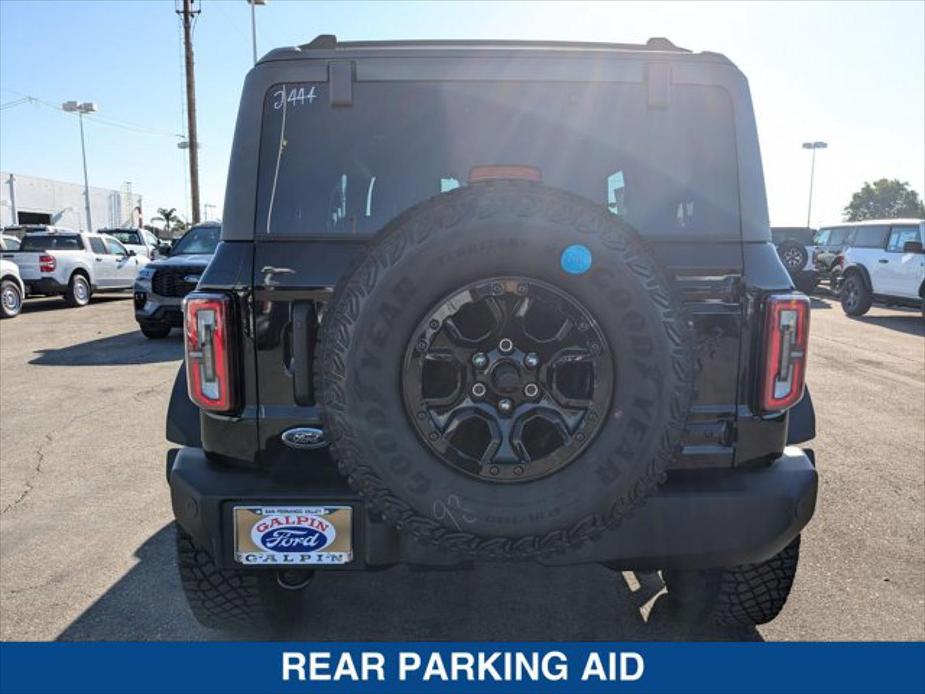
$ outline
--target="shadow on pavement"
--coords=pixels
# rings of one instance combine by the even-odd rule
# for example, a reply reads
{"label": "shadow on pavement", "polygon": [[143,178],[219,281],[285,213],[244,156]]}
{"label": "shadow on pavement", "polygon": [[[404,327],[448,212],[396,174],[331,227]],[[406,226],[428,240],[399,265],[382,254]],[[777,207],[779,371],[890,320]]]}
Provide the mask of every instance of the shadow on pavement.
{"label": "shadow on pavement", "polygon": [[868,315],[850,318],[853,320],[860,322],[876,325],[908,334],[919,336],[925,336],[925,320],[923,320],[922,314],[919,310],[910,309],[909,311],[898,315]]}
{"label": "shadow on pavement", "polygon": [[183,357],[183,347],[180,330],[174,330],[168,338],[157,340],[148,339],[137,330],[64,347],[60,349],[36,350],[37,356],[31,360],[29,364],[55,366],[88,366],[146,364],[179,360]]}
{"label": "shadow on pavement", "polygon": [[[22,314],[35,313],[54,310],[79,310],[79,309],[68,306],[62,297],[58,296],[42,297],[28,298],[23,303]],[[132,298],[132,292],[125,292],[102,295],[94,295],[91,299],[91,305],[111,303]]]}
{"label": "shadow on pavement", "polygon": [[811,306],[812,309],[831,309],[831,303],[828,301],[823,299],[816,296],[810,296]]}
{"label": "shadow on pavement", "polygon": [[[315,641],[340,640],[603,640],[762,640],[755,628],[707,628],[683,623],[670,595],[659,595],[645,620],[643,609],[664,587],[657,573],[643,574],[628,582],[621,574],[597,565],[555,568],[518,564],[485,564],[467,572],[413,572],[403,566],[380,572],[320,573],[307,590],[310,618],[294,631],[275,634],[244,633],[237,638],[284,639]],[[195,622],[186,605],[174,561],[174,530],[168,524],[145,542],[135,553],[140,562],[61,633],[57,640],[228,640],[229,634],[204,629]]]}

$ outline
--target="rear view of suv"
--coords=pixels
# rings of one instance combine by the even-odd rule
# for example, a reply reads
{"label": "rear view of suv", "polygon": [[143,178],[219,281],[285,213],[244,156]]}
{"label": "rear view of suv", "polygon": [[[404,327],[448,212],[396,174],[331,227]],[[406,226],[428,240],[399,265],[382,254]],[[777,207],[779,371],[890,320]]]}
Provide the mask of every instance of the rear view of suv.
{"label": "rear view of suv", "polygon": [[794,446],[815,436],[812,404],[805,390],[810,302],[792,284],[771,241],[756,128],[746,79],[728,59],[714,53],[692,53],[660,38],[643,45],[497,42],[341,42],[323,35],[306,45],[272,51],[250,71],[243,90],[227,184],[221,244],[184,305],[186,359],[175,384],[168,413],[168,478],[177,526],[177,561],[192,613],[208,627],[251,628],[309,617],[305,592],[315,572],[371,571],[403,563],[443,570],[478,561],[532,561],[549,566],[599,562],[620,570],[661,570],[668,589],[694,619],[744,624],[766,623],[783,608],[795,576],[802,530],[814,512],[817,481],[813,452]]}

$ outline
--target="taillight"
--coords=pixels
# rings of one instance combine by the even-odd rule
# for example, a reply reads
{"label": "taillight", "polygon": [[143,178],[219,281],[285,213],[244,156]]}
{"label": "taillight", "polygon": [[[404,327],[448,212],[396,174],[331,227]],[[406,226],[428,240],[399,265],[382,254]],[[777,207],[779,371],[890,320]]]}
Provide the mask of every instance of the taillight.
{"label": "taillight", "polygon": [[804,295],[785,294],[769,296],[766,305],[765,341],[765,361],[760,406],[763,411],[778,411],[786,409],[797,403],[803,396],[807,354],[810,307],[810,300]]}
{"label": "taillight", "polygon": [[188,390],[191,400],[200,407],[209,411],[222,412],[231,411],[235,405],[230,332],[231,300],[228,296],[217,294],[194,294],[187,295],[184,301],[184,328]]}
{"label": "taillight", "polygon": [[55,271],[57,263],[54,256],[44,254],[39,256],[39,267],[40,271],[50,273]]}

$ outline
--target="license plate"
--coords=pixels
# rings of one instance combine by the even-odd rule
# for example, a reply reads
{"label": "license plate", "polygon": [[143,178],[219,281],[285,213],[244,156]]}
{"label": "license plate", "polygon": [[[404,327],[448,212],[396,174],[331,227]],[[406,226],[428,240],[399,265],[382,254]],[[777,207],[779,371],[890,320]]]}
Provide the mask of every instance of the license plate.
{"label": "license plate", "polygon": [[251,565],[335,565],[349,563],[353,558],[351,538],[351,508],[339,506],[235,506],[233,510],[235,559],[239,563]]}

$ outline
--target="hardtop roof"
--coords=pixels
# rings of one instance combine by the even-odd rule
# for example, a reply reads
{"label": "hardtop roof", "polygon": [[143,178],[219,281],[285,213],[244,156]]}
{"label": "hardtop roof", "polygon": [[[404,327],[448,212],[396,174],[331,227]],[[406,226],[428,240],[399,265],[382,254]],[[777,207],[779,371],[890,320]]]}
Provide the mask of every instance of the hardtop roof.
{"label": "hardtop roof", "polygon": [[820,225],[819,230],[840,227],[857,227],[881,225],[904,224],[923,224],[925,220],[914,218],[896,218],[894,219],[874,219],[850,222],[838,222]]}
{"label": "hardtop roof", "polygon": [[455,53],[474,57],[479,52],[502,52],[523,54],[564,53],[580,54],[597,53],[611,54],[615,56],[637,54],[673,56],[688,58],[704,58],[715,61],[730,62],[725,56],[712,52],[695,52],[678,46],[665,37],[654,37],[641,44],[629,43],[487,39],[423,39],[401,40],[339,41],[335,35],[322,34],[307,43],[291,47],[280,47],[266,54],[258,63],[282,59],[310,59],[322,57],[353,55],[357,57],[403,53]]}

